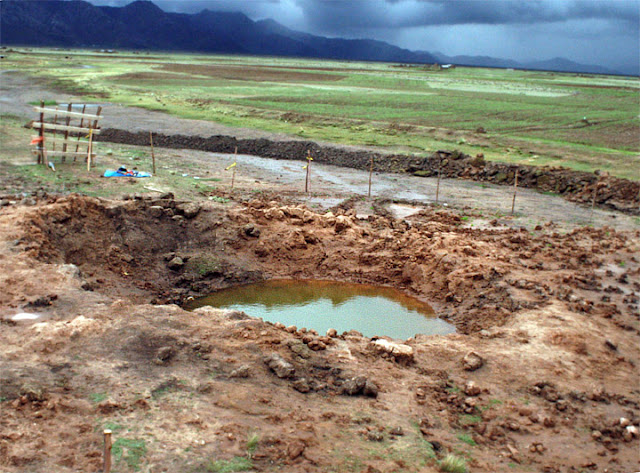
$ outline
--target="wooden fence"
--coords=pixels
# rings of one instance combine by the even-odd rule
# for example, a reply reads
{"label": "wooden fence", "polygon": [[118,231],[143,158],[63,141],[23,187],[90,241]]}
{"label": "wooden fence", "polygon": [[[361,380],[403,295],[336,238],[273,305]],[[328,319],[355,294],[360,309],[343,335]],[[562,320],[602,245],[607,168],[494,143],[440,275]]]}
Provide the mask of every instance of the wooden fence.
{"label": "wooden fence", "polygon": [[[67,156],[73,156],[75,161],[78,156],[85,157],[87,164],[87,170],[90,170],[92,161],[96,156],[94,148],[95,136],[101,132],[98,124],[102,107],[97,105],[75,104],[69,103],[62,109],[57,106],[53,108],[46,108],[42,100],[40,106],[33,109],[39,113],[39,120],[32,123],[32,128],[38,130],[39,134],[32,138],[31,144],[37,145],[34,150],[39,164],[47,165],[50,157],[60,156],[63,163]],[[91,114],[88,109],[93,109]]]}

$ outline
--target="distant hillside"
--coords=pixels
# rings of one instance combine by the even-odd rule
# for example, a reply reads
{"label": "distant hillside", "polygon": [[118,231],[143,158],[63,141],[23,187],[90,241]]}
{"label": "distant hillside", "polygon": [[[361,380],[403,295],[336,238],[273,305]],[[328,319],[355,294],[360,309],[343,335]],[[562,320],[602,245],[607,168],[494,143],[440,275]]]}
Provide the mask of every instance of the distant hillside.
{"label": "distant hillside", "polygon": [[[436,52],[434,54],[440,62],[461,65],[481,67],[510,68],[564,72],[605,74],[621,74],[625,72],[614,71],[601,66],[580,64],[564,58],[556,58],[544,61],[526,62],[520,62],[513,60],[508,60],[486,56],[469,56],[465,55],[449,56]],[[628,74],[635,74],[631,70],[626,72]]]}
{"label": "distant hillside", "polygon": [[[139,0],[123,7],[96,6],[85,1],[41,0],[0,0],[0,44],[5,45],[102,48],[107,49],[137,49],[299,57],[431,64],[439,62],[482,67],[513,68],[592,73],[619,73],[599,66],[579,64],[563,58],[527,63],[484,56],[452,56],[424,51],[410,51],[378,40],[330,38],[313,35],[289,29],[271,19],[255,22],[241,13],[202,11],[196,14],[167,13],[149,1]],[[623,73],[638,75],[637,64],[630,64]]]}
{"label": "distant hillside", "polygon": [[216,12],[205,10],[196,14],[166,13],[150,1],[136,1],[122,8],[98,6],[82,1],[64,1],[60,0],[36,1],[5,0],[0,2],[1,38],[2,45],[28,45],[32,46],[120,48],[288,56],[356,60],[436,63],[436,58],[428,53],[417,53],[379,41],[364,39],[357,40],[328,38],[300,33],[286,28],[272,20],[255,22],[240,13]]}

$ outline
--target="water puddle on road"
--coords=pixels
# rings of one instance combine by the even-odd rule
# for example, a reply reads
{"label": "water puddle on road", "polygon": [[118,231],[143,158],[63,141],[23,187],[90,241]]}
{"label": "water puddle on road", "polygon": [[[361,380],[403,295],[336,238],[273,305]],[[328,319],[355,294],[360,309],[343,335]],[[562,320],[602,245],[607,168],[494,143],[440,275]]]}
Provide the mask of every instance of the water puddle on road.
{"label": "water puddle on road", "polygon": [[313,329],[324,335],[329,328],[334,328],[340,333],[351,330],[357,330],[367,337],[384,336],[400,339],[406,339],[417,334],[442,335],[455,332],[454,326],[436,317],[432,308],[427,304],[392,288],[367,285],[311,280],[273,280],[264,282],[225,289],[188,303],[184,308],[191,310],[204,306],[243,311],[253,317],[258,317],[274,323],[279,322],[287,326],[291,325]]}

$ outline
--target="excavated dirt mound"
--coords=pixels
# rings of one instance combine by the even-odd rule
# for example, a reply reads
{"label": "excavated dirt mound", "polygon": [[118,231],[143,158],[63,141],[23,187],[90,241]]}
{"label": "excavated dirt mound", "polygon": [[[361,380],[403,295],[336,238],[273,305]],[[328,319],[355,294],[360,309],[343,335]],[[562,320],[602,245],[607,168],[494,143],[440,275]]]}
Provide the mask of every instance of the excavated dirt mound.
{"label": "excavated dirt mound", "polygon": [[[114,430],[116,471],[215,471],[229,464],[251,464],[256,471],[432,472],[449,452],[467,459],[471,471],[505,471],[515,468],[554,472],[595,471],[628,472],[638,468],[640,317],[637,294],[640,290],[640,233],[590,228],[564,233],[552,224],[529,231],[495,227],[483,230],[466,228],[458,213],[428,207],[402,221],[378,215],[359,220],[348,204],[322,215],[300,206],[256,199],[230,207],[214,203],[178,202],[168,195],[117,202],[76,196],[8,205],[0,211],[2,277],[0,347],[0,467],[5,471],[99,471],[102,428]],[[222,287],[276,277],[326,279],[389,285],[431,302],[439,316],[455,324],[459,332],[448,336],[417,336],[404,342],[363,338],[358,332],[325,335],[250,318],[246,314],[205,308],[190,313],[173,304]],[[20,311],[43,315],[37,322],[13,322],[9,315]]]}
{"label": "excavated dirt mound", "polygon": [[[372,159],[374,172],[407,172],[426,177],[435,176],[439,173],[444,177],[477,180],[512,186],[518,173],[518,186],[559,194],[572,201],[586,203],[594,202],[601,206],[640,216],[640,182],[617,178],[604,173],[597,174],[575,171],[559,167],[545,167],[486,162],[482,156],[472,157],[459,152],[440,151],[427,158],[403,155],[388,155],[324,145],[309,141],[272,141],[264,138],[256,139],[239,139],[229,136],[198,137],[183,135],[167,135],[154,133],[154,146],[181,149],[193,149],[212,152],[233,153],[237,147],[238,153],[270,158],[301,160],[309,151],[317,162],[340,166],[368,170]],[[100,137],[102,141],[144,146],[149,145],[149,131],[133,133],[125,130],[109,128],[102,131]]]}

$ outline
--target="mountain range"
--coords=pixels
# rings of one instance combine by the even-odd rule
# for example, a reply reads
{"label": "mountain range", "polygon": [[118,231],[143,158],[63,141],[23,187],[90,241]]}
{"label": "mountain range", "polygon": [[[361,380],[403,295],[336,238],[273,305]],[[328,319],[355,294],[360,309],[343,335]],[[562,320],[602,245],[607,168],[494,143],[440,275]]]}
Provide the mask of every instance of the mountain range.
{"label": "mountain range", "polygon": [[408,50],[378,40],[330,38],[308,34],[290,29],[270,19],[254,21],[241,13],[205,11],[194,14],[165,12],[150,1],[139,0],[122,7],[97,6],[81,0],[66,1],[62,0],[37,1],[17,0],[0,0],[0,41],[2,45],[86,48],[133,49],[298,57],[328,59],[418,63],[426,64],[443,63],[485,67],[516,68],[595,73],[617,73],[599,66],[578,64],[563,58],[533,63],[524,63],[483,56],[447,56],[443,54]]}

